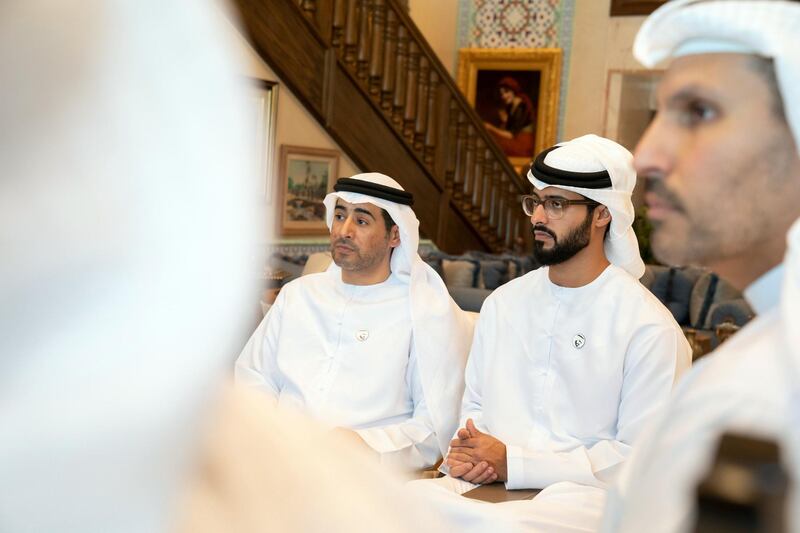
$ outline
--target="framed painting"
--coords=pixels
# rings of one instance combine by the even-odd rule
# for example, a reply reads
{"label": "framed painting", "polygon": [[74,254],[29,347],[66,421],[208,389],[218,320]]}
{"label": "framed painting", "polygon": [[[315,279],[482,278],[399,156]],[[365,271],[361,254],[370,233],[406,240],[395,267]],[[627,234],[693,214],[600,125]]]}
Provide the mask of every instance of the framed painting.
{"label": "framed painting", "polygon": [[287,145],[282,145],[280,152],[280,169],[279,174],[281,187],[279,196],[278,225],[282,235],[320,235],[328,233],[323,202],[325,195],[331,191],[338,176],[339,151]]}
{"label": "framed painting", "polygon": [[537,153],[554,144],[556,140],[562,55],[561,49],[459,49],[458,86],[484,123],[487,130],[515,167],[520,168],[527,165]]}

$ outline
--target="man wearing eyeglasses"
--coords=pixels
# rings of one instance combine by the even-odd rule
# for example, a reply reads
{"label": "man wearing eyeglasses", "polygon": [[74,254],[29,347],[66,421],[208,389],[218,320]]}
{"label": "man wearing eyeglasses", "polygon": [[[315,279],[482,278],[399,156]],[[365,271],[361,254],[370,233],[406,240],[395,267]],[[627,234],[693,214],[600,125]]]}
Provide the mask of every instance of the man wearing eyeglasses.
{"label": "man wearing eyeglasses", "polygon": [[636,179],[630,152],[608,139],[588,135],[543,151],[536,159],[528,175],[534,193],[522,199],[535,237],[534,254],[543,267],[499,288],[483,303],[466,369],[466,387],[462,405],[461,424],[445,460],[450,475],[428,484],[441,508],[445,508],[460,525],[468,526],[471,500],[446,505],[445,491],[462,494],[481,484],[503,481],[507,489],[544,489],[531,501],[503,503],[500,507],[519,514],[518,528],[550,531],[595,530],[599,525],[606,487],[622,466],[640,429],[667,399],[675,382],[690,365],[690,347],[672,315],[638,280],[645,270],[631,226],[634,216],[631,195]]}

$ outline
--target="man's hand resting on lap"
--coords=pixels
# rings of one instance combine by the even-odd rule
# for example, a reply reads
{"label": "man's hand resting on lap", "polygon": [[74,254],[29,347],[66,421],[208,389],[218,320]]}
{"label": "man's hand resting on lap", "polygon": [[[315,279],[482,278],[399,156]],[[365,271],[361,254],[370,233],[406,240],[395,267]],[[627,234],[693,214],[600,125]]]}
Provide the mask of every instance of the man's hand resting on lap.
{"label": "man's hand resting on lap", "polygon": [[472,419],[467,419],[466,428],[459,429],[456,439],[451,440],[450,449],[446,459],[446,463],[450,469],[450,475],[477,484],[487,484],[496,481],[507,481],[506,447],[502,442],[490,435],[481,432],[476,428]]}

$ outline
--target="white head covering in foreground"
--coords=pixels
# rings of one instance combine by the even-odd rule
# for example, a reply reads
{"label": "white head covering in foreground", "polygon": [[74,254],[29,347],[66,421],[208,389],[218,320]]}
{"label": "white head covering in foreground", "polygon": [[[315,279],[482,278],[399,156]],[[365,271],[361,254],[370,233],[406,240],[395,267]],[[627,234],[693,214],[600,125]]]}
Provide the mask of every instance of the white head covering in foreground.
{"label": "white head covering in foreground", "polygon": [[741,53],[758,55],[773,59],[776,75],[788,122],[793,133],[796,145],[800,151],[800,3],[774,0],[675,0],[665,4],[647,18],[636,37],[633,50],[635,56],[641,63],[650,68],[667,59],[686,55],[712,53]]}
{"label": "white head covering in foreground", "polygon": [[18,532],[160,532],[169,527],[183,476],[197,448],[198,425],[246,332],[248,294],[252,294],[249,260],[258,225],[249,210],[256,181],[248,182],[247,97],[219,7],[210,1],[186,2],[83,0],[0,2],[0,154],[0,250],[0,467],[0,530]]}
{"label": "white head covering in foreground", "polygon": [[[441,452],[446,453],[451,439],[457,428],[461,399],[463,392],[463,373],[472,337],[472,323],[451,298],[441,277],[418,256],[419,234],[419,222],[411,207],[398,202],[411,198],[394,179],[379,173],[362,173],[347,179],[352,189],[364,191],[358,192],[340,190],[327,195],[325,199],[327,226],[331,228],[337,197],[349,203],[370,203],[387,211],[399,228],[400,244],[392,253],[391,268],[393,274],[409,285],[413,338],[426,401],[435,427]],[[342,270],[333,262],[327,271],[339,275]],[[394,199],[379,198],[374,194],[380,194]],[[377,184],[379,192],[370,191]],[[364,182],[364,186],[359,187],[358,181]]]}
{"label": "white head covering in foreground", "polygon": [[636,182],[636,173],[633,167],[633,157],[628,150],[611,140],[590,134],[557,145],[539,154],[528,172],[528,179],[536,188],[541,189],[551,186],[571,191],[598,202],[607,207],[612,217],[609,232],[605,239],[605,251],[607,259],[613,264],[622,268],[638,279],[643,275],[645,270],[632,224],[635,216],[631,195]]}

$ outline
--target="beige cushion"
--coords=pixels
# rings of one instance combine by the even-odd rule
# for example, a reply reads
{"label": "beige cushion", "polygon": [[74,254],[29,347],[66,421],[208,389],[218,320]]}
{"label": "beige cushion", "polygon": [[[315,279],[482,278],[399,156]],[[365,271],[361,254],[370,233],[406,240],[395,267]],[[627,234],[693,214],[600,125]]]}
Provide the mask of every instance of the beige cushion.
{"label": "beige cushion", "polygon": [[301,276],[314,273],[322,272],[326,270],[332,261],[331,252],[318,252],[310,255],[302,271]]}
{"label": "beige cushion", "polygon": [[442,259],[442,267],[444,275],[444,280],[448,287],[473,287],[473,283],[475,279],[475,271],[477,267],[475,263],[468,261]]}

